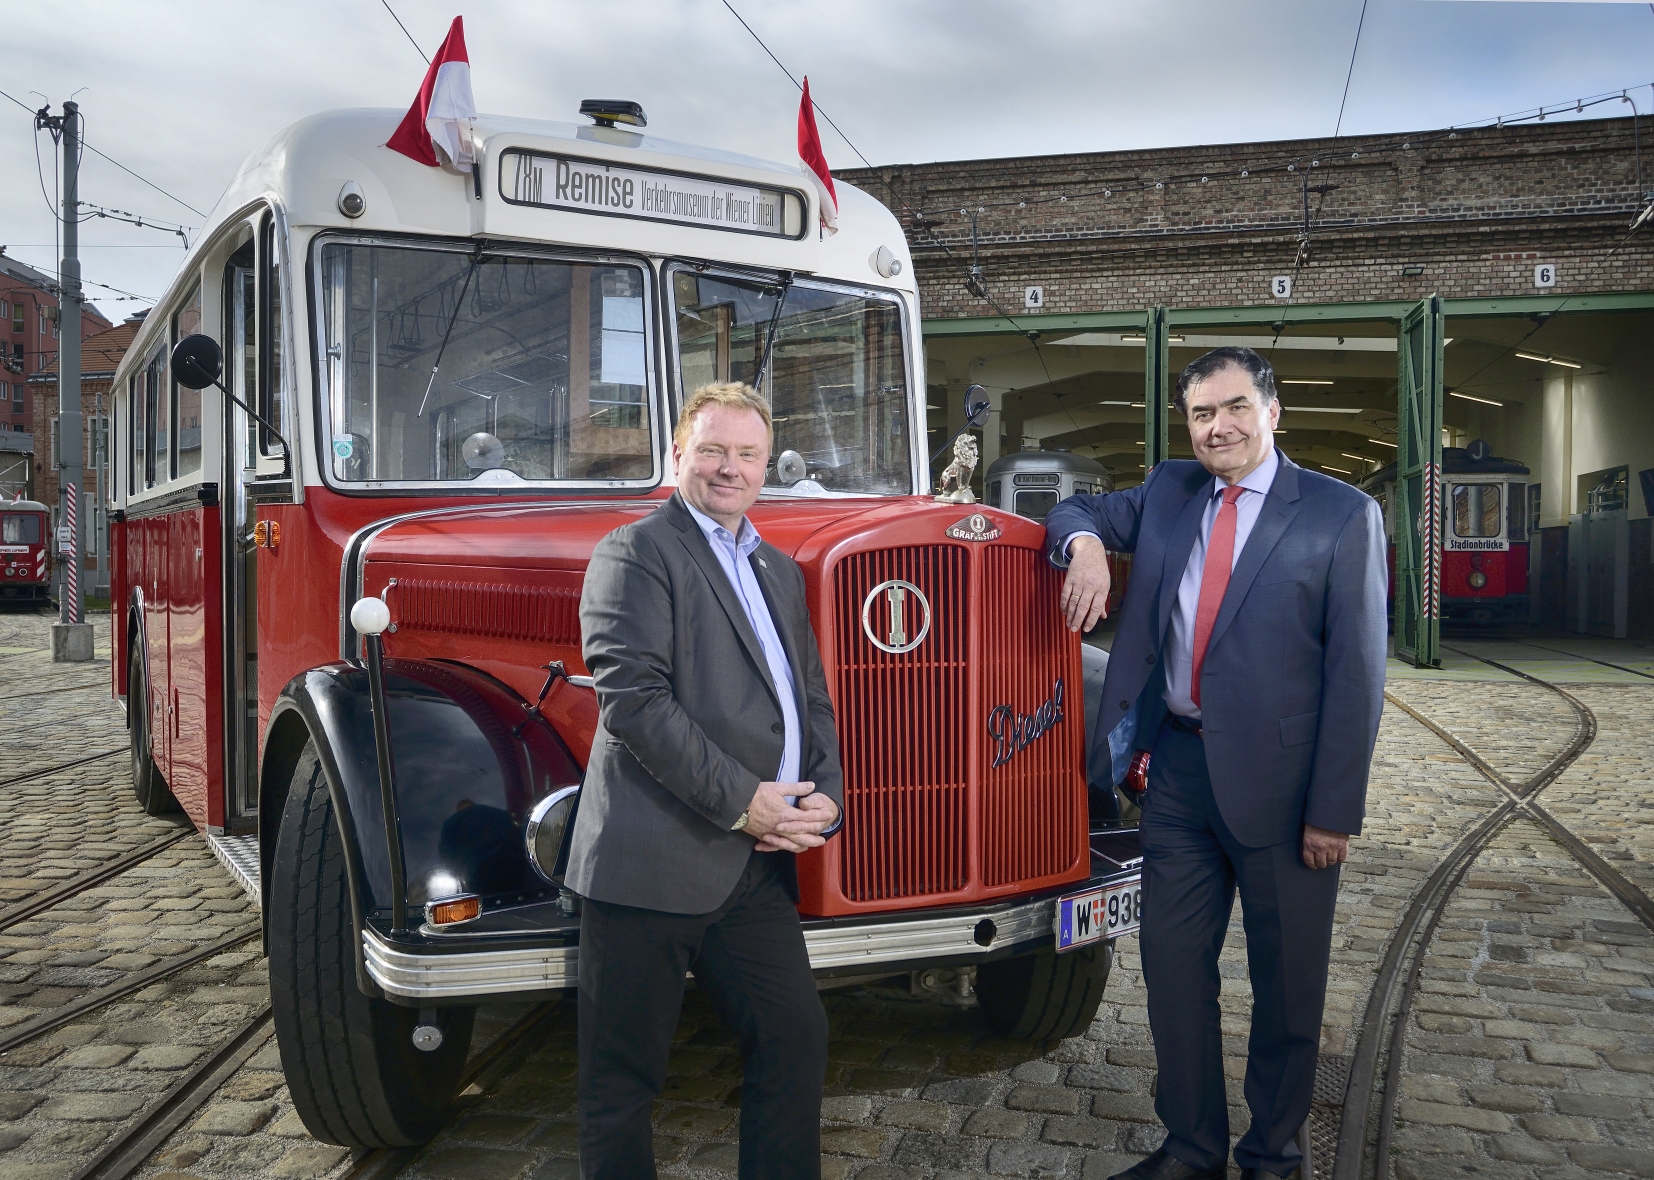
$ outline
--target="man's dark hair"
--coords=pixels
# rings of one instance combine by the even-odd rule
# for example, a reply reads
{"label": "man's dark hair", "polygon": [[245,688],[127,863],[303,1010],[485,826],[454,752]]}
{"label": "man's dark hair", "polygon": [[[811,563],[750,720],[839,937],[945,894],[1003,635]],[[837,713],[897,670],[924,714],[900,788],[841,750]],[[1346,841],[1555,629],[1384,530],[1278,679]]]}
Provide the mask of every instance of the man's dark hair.
{"label": "man's dark hair", "polygon": [[1268,361],[1252,349],[1238,346],[1223,346],[1207,352],[1184,368],[1178,378],[1173,402],[1177,410],[1186,415],[1187,396],[1190,390],[1204,380],[1227,368],[1239,368],[1248,374],[1261,401],[1266,407],[1277,395],[1273,369]]}

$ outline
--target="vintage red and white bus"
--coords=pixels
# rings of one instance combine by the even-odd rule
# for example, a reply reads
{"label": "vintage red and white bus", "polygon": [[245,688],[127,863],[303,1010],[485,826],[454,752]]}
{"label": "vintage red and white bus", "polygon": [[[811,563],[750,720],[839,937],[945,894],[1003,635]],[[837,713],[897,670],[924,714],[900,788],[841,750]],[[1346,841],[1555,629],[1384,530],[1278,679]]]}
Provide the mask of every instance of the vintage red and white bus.
{"label": "vintage red and white bus", "polygon": [[[757,379],[775,414],[774,463],[753,519],[763,535],[800,561],[837,714],[846,775],[844,832],[801,860],[803,917],[813,966],[824,980],[903,976],[980,1000],[996,1027],[1019,1036],[1070,1036],[1086,1027],[1100,1000],[1114,937],[1136,924],[1135,834],[1089,831],[1085,783],[1082,647],[1061,625],[1039,525],[1000,510],[936,501],[929,489],[918,294],[899,222],[871,196],[841,185],[840,232],[823,236],[814,194],[795,167],[654,138],[592,103],[595,126],[482,117],[473,128],[480,177],[424,167],[384,147],[400,111],[324,113],[284,130],[242,166],[115,376],[114,691],[128,702],[135,790],[149,811],[180,805],[262,904],[282,1062],[301,1117],[320,1139],[356,1145],[411,1143],[432,1135],[449,1108],[479,1002],[551,994],[575,983],[580,899],[560,885],[562,846],[598,715],[577,621],[583,572],[595,542],[672,494],[668,439],[684,395],[706,381]],[[222,392],[168,360],[175,348],[202,357],[200,335],[222,346]]]}
{"label": "vintage red and white bus", "polygon": [[50,511],[46,504],[19,498],[9,501],[0,501],[0,602],[44,603],[50,599],[52,564],[49,552],[51,536]]}

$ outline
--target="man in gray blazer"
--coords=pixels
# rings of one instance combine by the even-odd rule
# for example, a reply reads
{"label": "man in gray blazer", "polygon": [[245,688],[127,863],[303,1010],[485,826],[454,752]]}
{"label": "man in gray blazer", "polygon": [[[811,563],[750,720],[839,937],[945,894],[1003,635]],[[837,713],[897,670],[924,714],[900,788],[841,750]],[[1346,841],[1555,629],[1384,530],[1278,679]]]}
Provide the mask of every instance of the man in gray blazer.
{"label": "man in gray blazer", "polygon": [[796,562],[760,539],[746,515],[763,486],[772,437],[769,406],[746,385],[728,384],[700,388],[685,404],[672,445],[679,490],[655,512],[610,534],[594,549],[580,602],[584,659],[595,680],[600,713],[574,831],[566,884],[583,897],[579,969],[579,1136],[582,1178],[630,1180],[654,1176],[651,1108],[661,1089],[688,971],[738,1036],[745,1069],[740,1118],[739,1174],[743,1178],[819,1178],[821,1102],[826,1066],[827,1020],[813,980],[797,911],[796,853],[822,845],[841,822],[842,774],[833,713]]}
{"label": "man in gray blazer", "polygon": [[1342,481],[1299,467],[1273,447],[1280,410],[1270,364],[1249,348],[1219,348],[1194,361],[1179,377],[1176,396],[1198,461],[1163,460],[1136,489],[1063,501],[1046,518],[1054,563],[1069,570],[1062,592],[1069,627],[1088,630],[1104,612],[1110,584],[1105,549],[1136,553],[1105,680],[1095,740],[1152,751],[1141,825],[1144,865],[1141,953],[1159,1072],[1156,1109],[1168,1133],[1162,1148],[1112,1180],[1223,1180],[1230,1150],[1220,1022],[1218,959],[1239,887],[1254,1001],[1244,1092],[1252,1122],[1233,1152],[1246,1180],[1297,1176],[1301,1156],[1293,1140],[1311,1105],[1339,868],[1362,821],[1369,768],[1383,702],[1387,581],[1382,516],[1374,500]]}

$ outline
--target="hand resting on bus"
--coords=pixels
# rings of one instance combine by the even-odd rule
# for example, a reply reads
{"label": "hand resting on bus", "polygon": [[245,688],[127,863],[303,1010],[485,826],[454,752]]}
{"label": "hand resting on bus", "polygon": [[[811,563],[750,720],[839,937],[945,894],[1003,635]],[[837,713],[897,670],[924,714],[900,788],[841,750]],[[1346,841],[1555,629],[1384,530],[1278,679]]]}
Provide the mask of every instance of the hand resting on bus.
{"label": "hand resting on bus", "polygon": [[1069,566],[1062,590],[1062,604],[1068,628],[1072,631],[1086,632],[1093,628],[1099,619],[1106,617],[1111,578],[1105,546],[1096,536],[1082,535],[1074,538],[1069,547]]}
{"label": "hand resting on bus", "polygon": [[[837,820],[837,805],[828,796],[815,794],[814,782],[789,783],[761,782],[748,808],[749,820],[744,831],[757,839],[757,850],[761,852],[785,851],[799,853],[826,843],[821,833]],[[796,798],[796,804],[788,803],[789,798]]]}

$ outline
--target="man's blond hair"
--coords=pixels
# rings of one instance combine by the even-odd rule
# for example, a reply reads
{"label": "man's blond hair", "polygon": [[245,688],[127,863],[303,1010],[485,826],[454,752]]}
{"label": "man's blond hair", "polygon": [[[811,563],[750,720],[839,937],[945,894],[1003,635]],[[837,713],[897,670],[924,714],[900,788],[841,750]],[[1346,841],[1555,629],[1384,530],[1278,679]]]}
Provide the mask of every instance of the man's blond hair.
{"label": "man's blond hair", "polygon": [[723,382],[703,385],[693,392],[684,405],[674,432],[674,442],[681,449],[686,448],[694,417],[702,410],[710,406],[717,406],[758,413],[773,444],[773,430],[771,410],[767,402],[750,385],[740,382]]}

